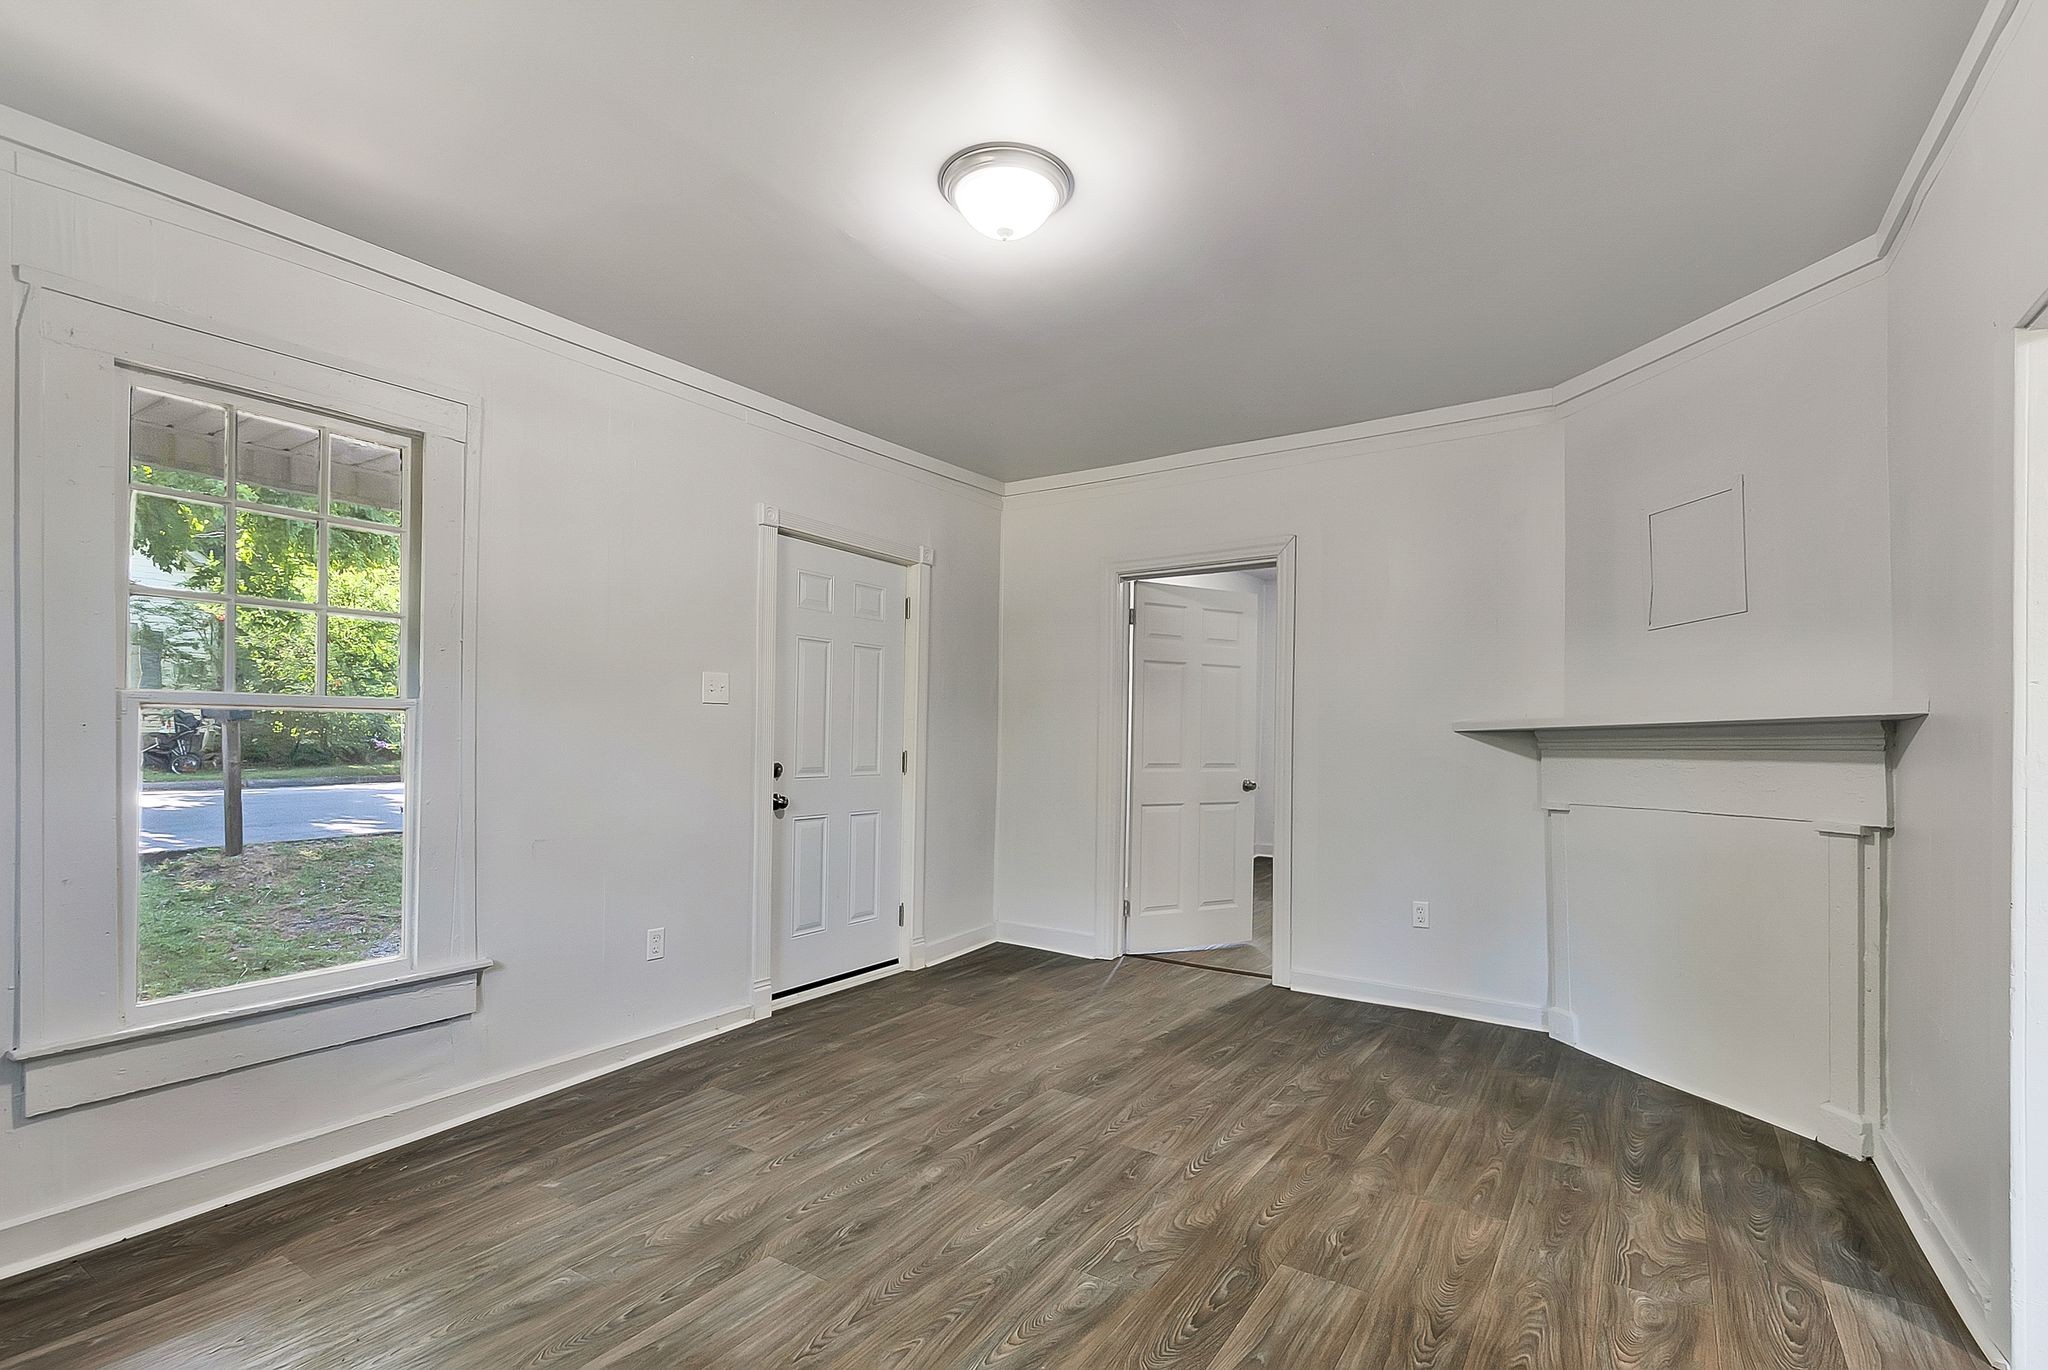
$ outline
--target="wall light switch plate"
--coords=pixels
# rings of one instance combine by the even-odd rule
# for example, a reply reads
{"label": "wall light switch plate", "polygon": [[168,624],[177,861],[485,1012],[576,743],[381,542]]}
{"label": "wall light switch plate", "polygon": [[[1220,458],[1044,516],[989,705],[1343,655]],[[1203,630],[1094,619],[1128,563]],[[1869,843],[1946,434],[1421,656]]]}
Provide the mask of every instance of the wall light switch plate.
{"label": "wall light switch plate", "polygon": [[1428,928],[1430,924],[1430,907],[1427,901],[1416,900],[1412,904],[1412,925],[1417,928]]}
{"label": "wall light switch plate", "polygon": [[726,704],[730,702],[730,686],[728,673],[707,671],[702,674],[702,702],[706,704]]}
{"label": "wall light switch plate", "polygon": [[665,928],[651,928],[646,931],[646,945],[645,958],[650,961],[662,959],[665,955]]}

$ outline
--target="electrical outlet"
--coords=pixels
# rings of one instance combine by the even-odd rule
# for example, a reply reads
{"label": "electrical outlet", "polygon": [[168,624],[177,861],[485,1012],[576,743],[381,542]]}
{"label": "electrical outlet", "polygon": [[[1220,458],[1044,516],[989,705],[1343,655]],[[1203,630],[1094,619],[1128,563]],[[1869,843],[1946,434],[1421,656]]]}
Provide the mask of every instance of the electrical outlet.
{"label": "electrical outlet", "polygon": [[645,958],[650,961],[662,959],[665,954],[665,928],[651,928],[646,931],[646,941]]}
{"label": "electrical outlet", "polygon": [[1427,901],[1417,900],[1412,902],[1412,925],[1416,928],[1428,928],[1430,924],[1430,906]]}
{"label": "electrical outlet", "polygon": [[707,671],[703,673],[701,698],[703,703],[724,705],[730,702],[730,688],[729,673]]}

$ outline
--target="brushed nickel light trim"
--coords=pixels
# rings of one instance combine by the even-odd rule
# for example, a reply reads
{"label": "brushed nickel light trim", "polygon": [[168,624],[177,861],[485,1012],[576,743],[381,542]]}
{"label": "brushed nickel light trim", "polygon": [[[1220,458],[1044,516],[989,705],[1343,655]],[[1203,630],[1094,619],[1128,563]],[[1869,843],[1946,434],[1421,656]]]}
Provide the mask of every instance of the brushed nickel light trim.
{"label": "brushed nickel light trim", "polygon": [[[947,160],[939,171],[938,184],[943,197],[978,229],[989,236],[1008,241],[1028,235],[1071,199],[1075,183],[1072,171],[1060,158],[1042,148],[1014,142],[988,142],[965,148]],[[975,173],[994,168],[1012,168],[1033,173],[1044,180],[1055,192],[1054,202],[1046,214],[1015,233],[1003,233],[978,221],[958,196],[963,183]]]}

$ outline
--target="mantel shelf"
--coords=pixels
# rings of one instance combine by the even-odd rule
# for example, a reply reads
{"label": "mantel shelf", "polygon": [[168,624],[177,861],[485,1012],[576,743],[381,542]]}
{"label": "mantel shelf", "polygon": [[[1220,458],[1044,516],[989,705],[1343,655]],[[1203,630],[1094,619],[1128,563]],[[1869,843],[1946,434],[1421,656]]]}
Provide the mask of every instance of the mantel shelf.
{"label": "mantel shelf", "polygon": [[1670,729],[1691,727],[1796,726],[1825,723],[1898,722],[1925,717],[1929,706],[1923,701],[1872,709],[1796,714],[1738,714],[1671,717],[1611,715],[1564,716],[1560,717],[1455,721],[1453,731],[1465,734],[1527,733],[1559,731],[1595,731],[1625,729]]}

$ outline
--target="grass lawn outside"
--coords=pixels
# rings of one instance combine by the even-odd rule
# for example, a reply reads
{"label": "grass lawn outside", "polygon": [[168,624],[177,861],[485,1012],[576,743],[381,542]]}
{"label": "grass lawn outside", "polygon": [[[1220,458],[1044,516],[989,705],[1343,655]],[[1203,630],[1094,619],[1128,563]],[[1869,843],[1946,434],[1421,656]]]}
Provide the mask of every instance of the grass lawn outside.
{"label": "grass lawn outside", "polygon": [[149,1000],[397,954],[402,915],[402,836],[391,834],[262,844],[232,858],[213,848],[177,854],[142,866],[138,892],[140,998]]}
{"label": "grass lawn outside", "polygon": [[[312,783],[342,780],[395,780],[401,777],[400,765],[395,760],[355,764],[341,763],[317,766],[244,766],[244,782],[290,780],[295,782]],[[144,788],[188,786],[194,782],[221,782],[222,774],[218,766],[207,766],[195,771],[183,773],[149,771],[144,773]]]}

